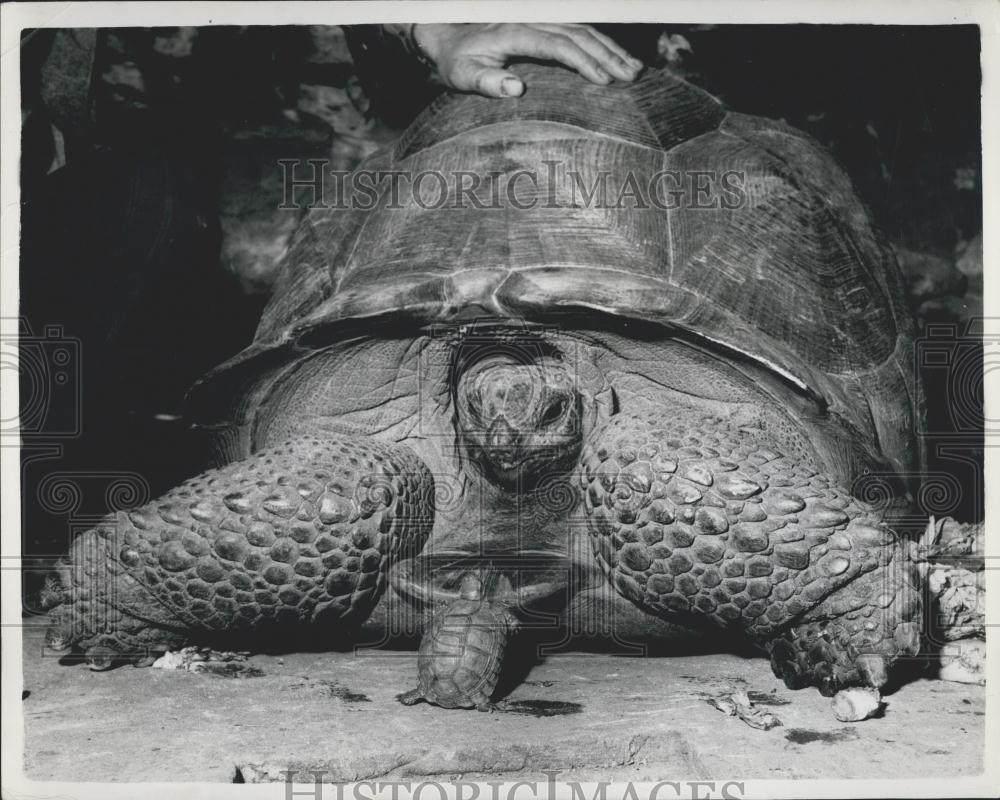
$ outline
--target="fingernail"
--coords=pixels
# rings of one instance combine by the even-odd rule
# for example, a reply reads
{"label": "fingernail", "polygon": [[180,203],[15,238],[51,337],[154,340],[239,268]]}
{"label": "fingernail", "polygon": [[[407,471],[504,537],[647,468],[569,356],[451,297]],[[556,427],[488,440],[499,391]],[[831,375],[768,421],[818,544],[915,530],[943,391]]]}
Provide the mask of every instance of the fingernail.
{"label": "fingernail", "polygon": [[605,82],[609,82],[612,79],[610,74],[605,71],[605,70],[601,68],[597,68],[596,71],[597,76]]}
{"label": "fingernail", "polygon": [[523,92],[523,85],[520,80],[513,78],[504,78],[501,84],[501,93],[507,97],[519,97]]}
{"label": "fingernail", "polygon": [[634,77],[636,70],[631,64],[623,60],[619,60],[615,65],[616,69],[616,73],[618,73],[619,77],[629,80]]}

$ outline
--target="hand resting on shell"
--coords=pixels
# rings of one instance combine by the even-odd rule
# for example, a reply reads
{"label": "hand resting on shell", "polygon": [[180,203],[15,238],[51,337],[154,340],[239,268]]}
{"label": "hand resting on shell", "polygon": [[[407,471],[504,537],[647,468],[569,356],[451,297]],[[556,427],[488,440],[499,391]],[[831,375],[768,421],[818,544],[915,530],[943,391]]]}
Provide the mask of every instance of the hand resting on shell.
{"label": "hand resting on shell", "polygon": [[614,80],[633,81],[644,65],[608,36],[585,24],[504,24],[421,24],[412,26],[410,34],[417,50],[434,66],[438,80],[449,88],[500,98],[521,96],[525,90],[525,83],[507,67],[511,60],[520,57],[558,62],[575,70],[593,83],[606,84]]}

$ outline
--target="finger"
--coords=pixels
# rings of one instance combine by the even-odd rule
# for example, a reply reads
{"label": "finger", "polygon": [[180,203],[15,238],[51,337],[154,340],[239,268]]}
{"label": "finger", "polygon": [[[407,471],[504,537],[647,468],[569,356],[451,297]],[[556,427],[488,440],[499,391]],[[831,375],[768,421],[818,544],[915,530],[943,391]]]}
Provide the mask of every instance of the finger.
{"label": "finger", "polygon": [[452,80],[452,86],[461,91],[473,91],[486,96],[496,98],[517,97],[524,93],[524,84],[516,75],[506,70],[478,63],[470,59],[463,59],[456,66]]}
{"label": "finger", "polygon": [[594,31],[588,27],[568,33],[572,40],[600,63],[603,68],[619,79],[632,80],[635,76],[638,70],[594,35]]}
{"label": "finger", "polygon": [[596,59],[563,33],[556,33],[529,26],[519,26],[506,37],[505,52],[510,56],[525,56],[547,60],[557,61],[577,71],[590,81],[600,84],[610,83],[611,76]]}
{"label": "finger", "polygon": [[586,26],[592,35],[604,44],[623,60],[638,71],[644,66],[642,61],[630,53],[609,36],[589,26]]}
{"label": "finger", "polygon": [[634,79],[642,65],[608,37],[600,34],[589,25],[548,25],[542,24],[534,27],[553,33],[566,35],[577,45],[595,59],[601,67],[619,79],[630,81]]}

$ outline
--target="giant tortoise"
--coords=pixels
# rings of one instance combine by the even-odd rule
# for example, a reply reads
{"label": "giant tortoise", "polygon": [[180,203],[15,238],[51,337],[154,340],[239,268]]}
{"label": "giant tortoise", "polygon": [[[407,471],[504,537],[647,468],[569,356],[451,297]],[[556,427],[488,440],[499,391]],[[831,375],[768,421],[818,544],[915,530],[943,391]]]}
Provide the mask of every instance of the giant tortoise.
{"label": "giant tortoise", "polygon": [[[811,138],[784,124],[737,113],[669,71],[651,71],[633,84],[594,85],[563,69],[525,66],[526,95],[505,101],[443,94],[390,146],[367,159],[357,180],[342,182],[303,217],[252,345],[202,379],[190,396],[192,415],[213,440],[218,465],[143,507],[115,514],[75,539],[60,569],[59,607],[47,638],[52,648],[78,647],[97,669],[193,641],[213,643],[239,633],[256,644],[293,627],[349,637],[385,591],[432,615],[471,601],[461,588],[478,569],[504,575],[473,619],[525,618],[542,602],[567,601],[595,573],[646,615],[723,629],[758,644],[789,686],[817,685],[824,694],[855,684],[882,686],[893,662],[919,652],[922,611],[910,543],[895,534],[879,508],[858,497],[857,480],[864,475],[896,476],[901,499],[920,463],[921,396],[910,366],[911,322],[902,304],[898,269],[843,172]],[[494,665],[514,624],[493,634],[455,639],[494,643],[497,653],[461,663]],[[483,704],[453,695],[449,706]]]}

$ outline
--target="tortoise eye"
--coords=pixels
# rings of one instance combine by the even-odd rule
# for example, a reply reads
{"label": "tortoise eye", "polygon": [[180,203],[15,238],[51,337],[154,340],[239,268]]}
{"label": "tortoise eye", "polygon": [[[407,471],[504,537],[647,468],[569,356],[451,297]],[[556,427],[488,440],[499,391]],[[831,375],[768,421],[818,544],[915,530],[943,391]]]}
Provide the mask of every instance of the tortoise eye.
{"label": "tortoise eye", "polygon": [[566,407],[566,403],[564,399],[560,398],[549,405],[544,414],[541,420],[543,424],[550,424],[555,422],[560,419],[564,412]]}

